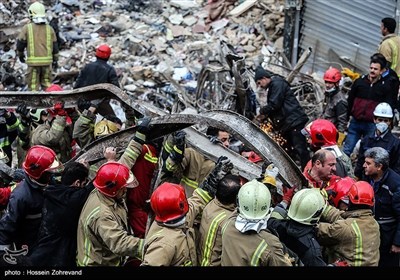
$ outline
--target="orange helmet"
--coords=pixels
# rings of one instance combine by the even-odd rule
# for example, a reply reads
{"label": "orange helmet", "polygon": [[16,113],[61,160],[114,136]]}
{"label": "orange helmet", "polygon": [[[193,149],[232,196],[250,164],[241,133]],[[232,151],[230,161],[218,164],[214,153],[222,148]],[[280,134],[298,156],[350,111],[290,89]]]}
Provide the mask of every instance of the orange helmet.
{"label": "orange helmet", "polygon": [[323,77],[324,81],[328,82],[335,83],[339,82],[341,78],[341,73],[338,69],[331,67],[325,72]]}
{"label": "orange helmet", "polygon": [[158,187],[153,193],[151,197],[150,202],[152,208],[155,213],[155,220],[162,223],[169,222],[173,221],[182,217],[188,213],[189,207],[186,196],[184,188],[180,185],[172,183],[166,182]]}
{"label": "orange helmet", "polygon": [[63,91],[63,88],[57,84],[52,84],[44,91],[47,92],[62,91]]}
{"label": "orange helmet", "polygon": [[351,187],[356,181],[350,177],[346,177],[344,178],[340,178],[333,184],[332,184],[326,188],[326,190],[329,195],[329,202],[338,208],[340,200],[348,204],[348,193]]}
{"label": "orange helmet", "polygon": [[108,45],[104,44],[102,44],[96,48],[96,54],[95,52],[96,57],[104,59],[108,59],[110,57],[111,53],[111,49]]}
{"label": "orange helmet", "polygon": [[368,182],[362,181],[356,181],[351,187],[348,193],[349,200],[354,204],[360,204],[367,205],[372,207],[374,204],[374,192],[373,188]]}
{"label": "orange helmet", "polygon": [[25,171],[28,175],[34,179],[39,179],[44,172],[53,170],[58,168],[62,165],[58,160],[54,151],[48,147],[39,145],[36,145],[31,147],[28,151],[22,166]]}
{"label": "orange helmet", "polygon": [[338,136],[338,132],[334,124],[331,122],[327,120],[323,119],[317,119],[311,123],[310,130],[310,134],[312,142],[312,145],[319,147],[325,146],[336,145],[337,143]]}
{"label": "orange helmet", "polygon": [[107,196],[111,197],[115,197],[120,189],[127,187],[133,187],[132,183],[134,182],[134,176],[127,166],[121,163],[117,162],[107,162],[102,165],[99,169],[97,173],[93,183],[96,188],[102,193]]}

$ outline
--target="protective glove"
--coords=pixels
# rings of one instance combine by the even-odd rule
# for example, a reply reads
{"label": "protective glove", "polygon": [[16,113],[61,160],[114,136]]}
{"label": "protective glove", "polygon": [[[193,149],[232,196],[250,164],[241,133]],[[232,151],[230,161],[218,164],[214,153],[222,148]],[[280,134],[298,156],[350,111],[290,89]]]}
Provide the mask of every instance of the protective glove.
{"label": "protective glove", "polygon": [[282,200],[285,201],[286,201],[287,205],[290,205],[290,203],[295,193],[297,192],[298,188],[295,186],[291,187],[293,188],[286,188],[286,191],[283,196]]}
{"label": "protective glove", "polygon": [[15,170],[13,174],[13,181],[18,183],[18,182],[22,181],[25,177],[25,171],[22,169],[19,168],[15,169]]}
{"label": "protective glove", "polygon": [[278,167],[274,167],[276,166],[272,163],[268,165],[265,171],[265,173],[263,181],[264,184],[270,184],[274,186],[276,186],[276,178],[279,173],[279,171]]}
{"label": "protective glove", "polygon": [[52,65],[52,69],[55,70],[58,68],[58,61],[57,60],[53,60]]}
{"label": "protective glove", "polygon": [[181,163],[183,159],[184,155],[185,143],[185,139],[186,133],[183,131],[182,130],[175,132],[173,135],[173,142],[174,144],[173,149],[170,154],[171,159],[176,163]]}
{"label": "protective glove", "polygon": [[173,133],[173,144],[179,146],[177,147],[181,147],[185,145],[185,140],[186,132],[182,130],[180,130]]}
{"label": "protective glove", "polygon": [[347,135],[341,132],[337,132],[339,133],[339,136],[337,141],[337,145],[340,147],[341,147],[346,136]]}
{"label": "protective glove", "polygon": [[56,115],[63,116],[67,116],[67,113],[64,108],[64,103],[62,102],[56,102],[53,107],[53,111],[54,111]]}
{"label": "protective glove", "polygon": [[98,107],[94,105],[90,102],[92,101],[87,100],[84,98],[79,98],[77,102],[78,109],[81,111],[85,111],[83,110],[88,109],[92,106],[93,107]]}
{"label": "protective glove", "polygon": [[209,139],[211,143],[216,144],[217,144],[221,143],[220,138],[219,140],[217,136],[211,136]]}
{"label": "protective glove", "polygon": [[210,194],[211,197],[214,197],[216,193],[217,189],[218,182],[226,176],[233,169],[233,165],[230,160],[225,156],[220,156],[218,159],[214,168],[211,172],[207,177],[205,181],[200,185],[200,188],[206,191]]}
{"label": "protective glove", "polygon": [[21,103],[21,105],[20,103],[16,109],[16,111],[21,117],[22,118],[26,120],[30,120],[30,111],[27,107],[25,103]]}
{"label": "protective glove", "polygon": [[6,109],[0,108],[0,117],[2,117],[6,115],[7,111]]}
{"label": "protective glove", "polygon": [[18,54],[20,55],[18,56],[21,63],[26,63],[25,56],[23,53],[22,54]]}
{"label": "protective glove", "polygon": [[328,265],[328,266],[341,267],[346,267],[351,266],[346,262],[348,261],[343,260],[339,260],[341,259],[337,260],[333,263]]}
{"label": "protective glove", "polygon": [[138,121],[137,128],[134,137],[134,141],[135,141],[143,145],[146,141],[147,136],[150,130],[150,126],[151,118],[149,117],[144,117],[144,118]]}

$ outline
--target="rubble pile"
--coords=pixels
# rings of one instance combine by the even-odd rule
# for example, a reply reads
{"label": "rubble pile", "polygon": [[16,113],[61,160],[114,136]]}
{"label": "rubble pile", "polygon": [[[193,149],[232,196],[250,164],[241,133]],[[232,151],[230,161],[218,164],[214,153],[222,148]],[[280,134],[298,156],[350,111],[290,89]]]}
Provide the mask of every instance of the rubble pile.
{"label": "rubble pile", "polygon": [[[263,61],[262,49],[272,50],[281,46],[284,20],[284,0],[176,0],[166,1],[154,0],[150,1],[132,0],[95,0],[89,1],[67,0],[48,0],[42,2],[47,6],[48,19],[58,28],[62,43],[60,52],[59,65],[54,79],[67,90],[72,88],[73,82],[82,67],[94,59],[94,49],[101,43],[108,43],[112,48],[112,54],[109,63],[114,65],[119,75],[122,88],[135,97],[145,98],[157,96],[162,88],[166,91],[175,90],[166,77],[171,77],[181,84],[189,83],[188,89],[195,87],[197,77],[203,66],[213,60],[220,60],[219,45],[221,39],[235,47],[235,52],[246,57],[246,66],[250,67]],[[30,2],[21,0],[8,0],[0,2],[0,52],[1,64],[0,73],[2,90],[27,90],[24,82],[25,64],[20,63],[15,53],[15,42],[21,28],[28,20],[27,11]]]}

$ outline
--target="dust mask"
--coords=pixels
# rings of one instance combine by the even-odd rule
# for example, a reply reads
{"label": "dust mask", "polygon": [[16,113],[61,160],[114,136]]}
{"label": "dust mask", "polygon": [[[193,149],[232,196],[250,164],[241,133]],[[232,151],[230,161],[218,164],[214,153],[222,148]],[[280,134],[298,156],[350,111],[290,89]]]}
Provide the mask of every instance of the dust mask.
{"label": "dust mask", "polygon": [[329,94],[334,92],[336,89],[336,87],[332,87],[331,89],[327,89],[326,88],[325,93]]}
{"label": "dust mask", "polygon": [[376,123],[376,128],[379,132],[380,134],[384,134],[388,129],[389,128],[387,123],[383,122],[378,122],[380,123]]}

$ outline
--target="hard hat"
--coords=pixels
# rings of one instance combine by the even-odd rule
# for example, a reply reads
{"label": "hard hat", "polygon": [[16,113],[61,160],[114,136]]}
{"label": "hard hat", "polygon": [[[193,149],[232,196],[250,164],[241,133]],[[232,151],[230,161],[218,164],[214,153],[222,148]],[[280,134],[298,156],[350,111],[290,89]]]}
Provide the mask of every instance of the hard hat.
{"label": "hard hat", "polygon": [[40,123],[41,121],[41,116],[44,115],[48,115],[48,114],[47,110],[43,109],[37,109],[35,108],[30,110],[30,114],[32,121],[36,123]]}
{"label": "hard hat", "polygon": [[302,224],[311,225],[315,225],[319,220],[326,205],[325,201],[318,188],[307,188],[299,191],[293,196],[291,204],[288,211],[288,216],[293,220],[298,222]]}
{"label": "hard hat", "polygon": [[96,57],[104,59],[108,59],[110,57],[111,53],[111,49],[108,45],[104,44],[102,44],[96,48],[96,54],[95,52]]}
{"label": "hard hat", "polygon": [[4,163],[7,163],[9,161],[9,157],[8,156],[0,146],[0,161]]}
{"label": "hard hat", "polygon": [[359,205],[360,204],[371,206],[371,207],[374,206],[374,192],[373,188],[368,182],[362,181],[356,181],[351,187],[348,193],[349,201],[350,199],[351,203]]}
{"label": "hard hat", "polygon": [[94,131],[94,137],[96,138],[101,136],[105,136],[119,131],[120,129],[120,127],[115,123],[106,119],[104,119],[95,124]]}
{"label": "hard hat", "polygon": [[242,186],[239,191],[237,199],[238,199],[239,215],[246,219],[253,220],[257,220],[265,218],[268,214],[271,202],[271,195],[269,189],[262,182],[258,182],[255,178]]}
{"label": "hard hat", "polygon": [[356,182],[353,178],[349,177],[344,177],[346,178],[340,178],[332,184],[329,185],[326,189],[326,190],[329,195],[329,200],[334,206],[338,208],[340,200],[341,201],[342,201],[347,204],[348,204],[348,193],[352,185]]}
{"label": "hard hat", "polygon": [[324,81],[328,82],[335,83],[339,82],[341,78],[341,73],[338,69],[331,67],[325,72],[323,77]]}
{"label": "hard hat", "polygon": [[46,16],[45,8],[44,5],[39,2],[35,2],[29,6],[28,11],[29,17],[30,19],[41,18],[45,18]]}
{"label": "hard hat", "polygon": [[155,214],[155,220],[162,223],[171,222],[181,218],[188,213],[189,207],[184,188],[180,185],[172,183],[166,182],[160,185],[153,193],[150,200],[150,204]]}
{"label": "hard hat", "polygon": [[53,170],[58,168],[62,166],[58,160],[54,151],[46,146],[36,145],[31,147],[28,151],[22,166],[25,171],[28,175],[34,179],[39,179],[44,172]]}
{"label": "hard hat", "polygon": [[99,169],[93,182],[94,186],[102,193],[107,196],[111,197],[115,197],[120,189],[126,187],[131,188],[136,186],[132,184],[135,180],[134,176],[127,166],[121,163],[117,162],[105,162]]}
{"label": "hard hat", "polygon": [[381,103],[380,103],[376,106],[374,111],[373,113],[375,117],[392,118],[393,118],[393,111],[391,107],[388,103],[383,102]]}
{"label": "hard hat", "polygon": [[63,91],[63,89],[60,85],[56,84],[52,84],[44,91],[47,92],[62,91]]}
{"label": "hard hat", "polygon": [[313,145],[319,147],[325,146],[336,145],[337,143],[338,136],[338,132],[334,124],[331,122],[327,120],[323,119],[317,119],[311,123],[310,129],[310,133],[312,144]]}
{"label": "hard hat", "polygon": [[258,162],[262,161],[262,159],[258,154],[253,151],[252,151],[249,153],[248,160],[254,163],[258,163]]}

